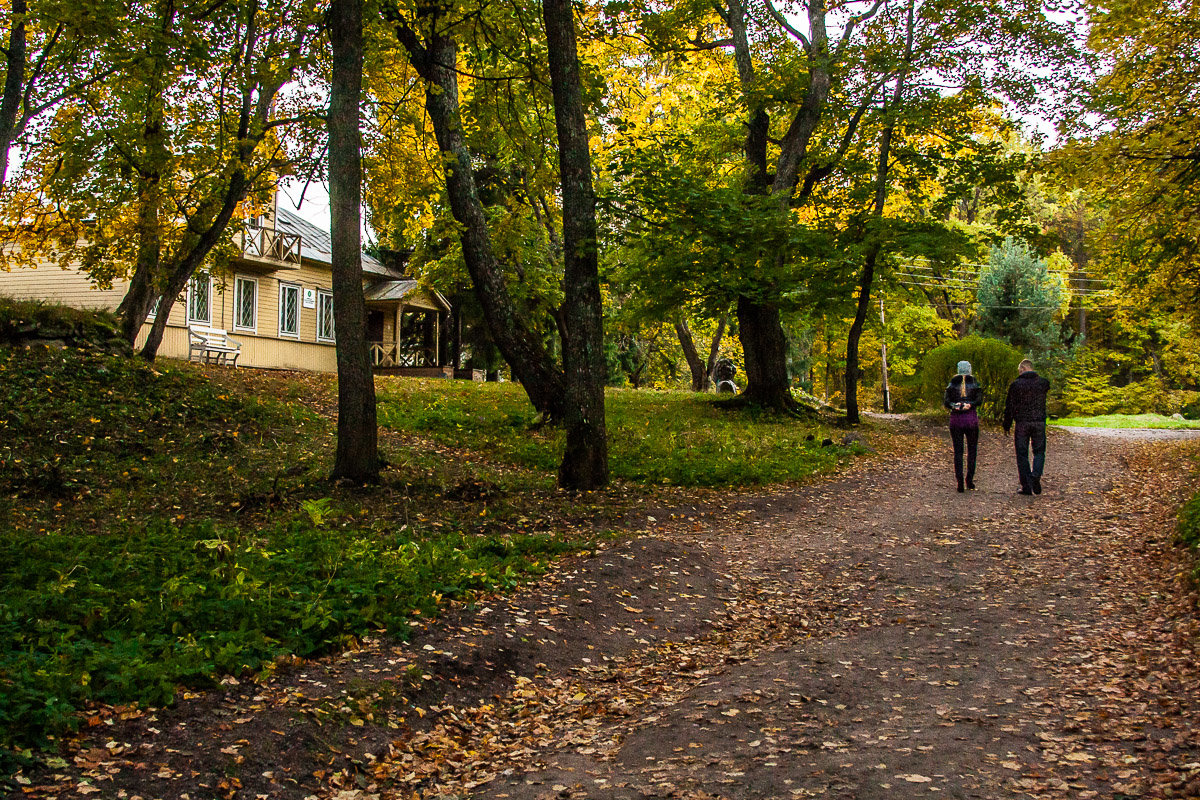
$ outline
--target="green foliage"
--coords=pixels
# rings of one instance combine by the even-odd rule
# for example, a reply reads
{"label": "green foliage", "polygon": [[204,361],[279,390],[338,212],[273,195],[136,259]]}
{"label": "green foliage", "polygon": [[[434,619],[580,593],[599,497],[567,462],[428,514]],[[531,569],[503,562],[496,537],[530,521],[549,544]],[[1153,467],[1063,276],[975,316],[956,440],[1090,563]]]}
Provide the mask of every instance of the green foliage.
{"label": "green foliage", "polygon": [[995,420],[1002,418],[1007,388],[1017,374],[1017,367],[1023,357],[1020,352],[1003,342],[993,339],[972,336],[961,340],[945,344],[934,349],[927,354],[921,365],[924,398],[928,403],[940,408],[944,390],[955,373],[957,363],[962,360],[970,361],[974,374],[984,390],[984,401],[980,408],[981,416],[988,416]]}
{"label": "green foliage", "polygon": [[987,266],[981,270],[977,297],[979,305],[975,328],[980,335],[1003,340],[1022,350],[1047,349],[1059,339],[1055,319],[1064,300],[1064,290],[1059,280],[1050,274],[1046,264],[1026,244],[1008,237],[1002,244],[992,248]]}
{"label": "green foliage", "polygon": [[0,296],[0,344],[17,344],[31,340],[58,340],[73,346],[88,346],[119,351],[128,350],[128,345],[121,340],[119,321],[110,313],[74,309],[60,304],[34,300],[17,300]]}
{"label": "green foliage", "polygon": [[711,174],[712,164],[694,162],[692,143],[670,136],[644,149],[633,147],[614,151],[615,188],[610,202],[620,207],[640,209],[636,215],[621,219],[616,241],[620,248],[616,266],[610,268],[608,278],[614,286],[638,286],[649,308],[667,315],[686,302],[699,303],[709,315],[716,316],[739,295],[793,306],[824,301],[847,293],[850,278],[840,273],[840,255],[834,248],[834,232],[831,228],[799,223],[795,214],[767,194],[749,194],[728,176]]}
{"label": "green foliage", "polygon": [[1077,353],[1074,359],[1067,364],[1063,371],[1063,404],[1067,413],[1073,416],[1090,416],[1116,414],[1137,414],[1152,413],[1167,415],[1182,412],[1188,417],[1199,395],[1195,392],[1183,390],[1169,390],[1164,379],[1152,373],[1141,378],[1119,385],[1114,382],[1112,360],[1121,355],[1095,348],[1086,348]]}
{"label": "green foliage", "polygon": [[1196,224],[1200,179],[1200,154],[1196,149],[1200,116],[1194,112],[1200,100],[1200,69],[1191,47],[1200,37],[1200,21],[1194,3],[1148,3],[1135,0],[1114,0],[1092,7],[1089,44],[1104,67],[1090,93],[1086,117],[1079,118],[1076,143],[1064,148],[1059,162],[1102,201],[1104,231],[1095,239],[1098,254],[1111,263],[1127,294],[1153,299],[1159,305],[1200,320],[1200,238]]}
{"label": "green foliage", "polygon": [[549,557],[573,546],[559,539],[534,536],[471,536],[452,531],[423,537],[405,528],[372,530],[347,523],[333,527],[328,504],[314,504],[323,509],[321,521],[305,519],[250,533],[210,522],[182,525],[160,520],[147,525],[121,525],[99,534],[9,532],[0,538],[0,748],[38,744],[44,735],[63,731],[75,724],[74,711],[86,703],[170,703],[178,685],[208,686],[223,674],[243,674],[290,653],[303,656],[324,652],[355,635],[380,628],[402,634],[411,615],[433,612],[444,597],[458,598],[513,585],[524,575],[543,571]]}
{"label": "green foliage", "polygon": [[[820,427],[753,411],[723,410],[710,399],[687,392],[609,390],[606,400],[610,469],[614,477],[653,484],[723,486],[751,485],[799,479],[834,467],[845,454],[844,449],[818,446],[826,434]],[[464,382],[379,380],[378,413],[382,426],[419,433],[451,446],[469,448],[494,458],[552,473],[555,468],[561,431],[547,428],[531,430],[535,415],[518,387],[511,384],[473,384]]]}
{"label": "green foliage", "polygon": [[[914,409],[923,396],[923,376],[920,369],[924,356],[943,342],[953,338],[953,327],[950,322],[940,317],[934,309],[927,305],[904,304],[897,308],[888,310],[886,318],[886,339],[888,348],[889,381],[893,410],[904,411]],[[863,370],[873,377],[880,372],[875,348],[868,349],[864,342]]]}

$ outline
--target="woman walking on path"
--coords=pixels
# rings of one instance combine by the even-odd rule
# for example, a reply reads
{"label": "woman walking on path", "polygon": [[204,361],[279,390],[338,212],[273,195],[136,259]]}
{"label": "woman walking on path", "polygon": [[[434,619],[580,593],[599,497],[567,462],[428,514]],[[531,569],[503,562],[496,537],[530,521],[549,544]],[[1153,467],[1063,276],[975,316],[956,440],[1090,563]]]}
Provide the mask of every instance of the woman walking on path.
{"label": "woman walking on path", "polygon": [[965,488],[975,489],[974,480],[979,432],[976,407],[982,402],[983,391],[973,375],[971,364],[966,360],[957,363],[957,373],[951,380],[944,393],[943,404],[950,412],[950,430],[953,443],[955,470],[958,492],[964,492],[964,474],[963,466],[964,444],[966,449],[967,461],[965,480]]}

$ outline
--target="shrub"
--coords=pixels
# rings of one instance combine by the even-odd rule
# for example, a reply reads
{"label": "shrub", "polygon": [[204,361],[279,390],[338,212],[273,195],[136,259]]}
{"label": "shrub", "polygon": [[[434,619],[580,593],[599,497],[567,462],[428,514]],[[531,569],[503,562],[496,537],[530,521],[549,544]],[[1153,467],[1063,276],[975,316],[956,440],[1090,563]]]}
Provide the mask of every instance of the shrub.
{"label": "shrub", "polygon": [[1187,393],[1186,397],[1188,398],[1181,407],[1180,412],[1186,418],[1190,420],[1200,420],[1200,393]]}
{"label": "shrub", "polygon": [[929,352],[922,361],[921,370],[924,397],[929,403],[940,407],[944,390],[955,373],[958,361],[966,360],[972,364],[974,374],[984,389],[984,401],[980,409],[982,415],[998,421],[1002,416],[1007,386],[1016,375],[1017,367],[1023,357],[1020,352],[1003,342],[995,339],[972,336],[942,345]]}

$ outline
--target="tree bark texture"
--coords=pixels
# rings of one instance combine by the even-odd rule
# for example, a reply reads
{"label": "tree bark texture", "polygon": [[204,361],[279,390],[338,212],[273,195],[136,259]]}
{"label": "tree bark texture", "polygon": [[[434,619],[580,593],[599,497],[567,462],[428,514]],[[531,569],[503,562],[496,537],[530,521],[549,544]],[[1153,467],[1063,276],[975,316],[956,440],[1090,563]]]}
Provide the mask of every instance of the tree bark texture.
{"label": "tree bark texture", "polygon": [[880,299],[880,322],[881,330],[884,334],[881,338],[881,366],[882,396],[883,406],[885,413],[891,413],[891,406],[889,372],[887,347],[886,332],[886,324],[884,304],[882,296]]}
{"label": "tree bark texture", "polygon": [[165,123],[162,90],[162,71],[157,70],[147,83],[148,98],[146,119],[142,131],[142,158],[144,166],[139,170],[138,247],[134,271],[126,294],[117,310],[121,322],[122,334],[132,348],[151,307],[154,297],[154,279],[159,275],[162,250],[160,219],[162,200],[162,165],[166,162],[165,145]]}
{"label": "tree bark texture", "polygon": [[706,364],[706,375],[708,380],[706,384],[706,390],[713,379],[713,375],[718,358],[722,340],[728,324],[730,312],[728,308],[722,315],[719,321],[716,333],[714,335],[710,345],[709,355]]}
{"label": "tree bark texture", "polygon": [[711,383],[710,370],[706,369],[706,363],[701,359],[690,330],[685,320],[677,320],[674,325],[682,349],[691,374],[691,389],[696,392],[707,392]]}
{"label": "tree bark texture", "polygon": [[553,419],[562,418],[567,383],[540,338],[514,304],[508,291],[503,270],[493,251],[486,219],[471,169],[471,156],[462,128],[457,77],[457,43],[449,36],[435,31],[425,43],[403,22],[394,20],[398,39],[408,52],[412,63],[427,85],[425,103],[439,148],[446,157],[445,180],[452,214],[461,227],[460,238],[464,259],[493,340],[537,411]]}
{"label": "tree bark texture", "polygon": [[6,55],[6,70],[2,96],[0,96],[0,188],[5,184],[9,163],[9,152],[16,136],[17,123],[25,88],[27,47],[26,24],[27,0],[12,0],[10,16],[10,32]]}
{"label": "tree bark texture", "polygon": [[338,417],[336,454],[331,478],[363,483],[377,482],[380,467],[374,379],[366,339],[361,246],[361,159],[360,106],[363,64],[363,0],[331,0],[329,22],[332,51],[332,77],[328,120],[329,142],[329,180],[331,209],[332,279],[338,375]]}
{"label": "tree bark texture", "polygon": [[563,419],[566,430],[566,445],[559,473],[559,484],[564,488],[588,491],[608,484],[608,471],[604,397],[606,366],[603,347],[602,298],[599,286],[597,228],[587,125],[584,108],[572,0],[542,0],[558,144],[563,207],[564,297],[560,318],[563,322],[563,361],[566,385]]}
{"label": "tree bark texture", "polygon": [[737,299],[739,330],[745,357],[746,385],[740,397],[750,404],[785,410],[792,408],[795,403],[791,396],[786,364],[787,341],[781,324],[779,308],[774,304],[763,302],[742,296]]}

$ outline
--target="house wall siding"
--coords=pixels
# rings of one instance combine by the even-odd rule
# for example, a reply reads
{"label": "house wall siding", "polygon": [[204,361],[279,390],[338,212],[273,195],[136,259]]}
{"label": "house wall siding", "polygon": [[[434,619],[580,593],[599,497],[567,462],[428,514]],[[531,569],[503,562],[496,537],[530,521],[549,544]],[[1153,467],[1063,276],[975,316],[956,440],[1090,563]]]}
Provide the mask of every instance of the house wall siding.
{"label": "house wall siding", "polygon": [[74,267],[65,269],[53,264],[44,264],[37,268],[17,267],[8,272],[0,271],[0,295],[23,300],[44,300],[78,308],[114,310],[127,292],[128,282],[114,282],[113,289],[103,290],[95,288],[86,274]]}
{"label": "house wall siding", "polygon": [[[227,274],[213,275],[211,301],[211,326],[224,329],[243,346],[238,364],[248,366],[336,372],[336,351],[332,342],[317,342],[317,307],[304,308],[304,291],[331,290],[331,276],[328,269],[306,264],[297,269],[268,272],[241,264],[233,264]],[[87,275],[77,268],[62,269],[51,264],[36,268],[17,268],[9,272],[0,271],[0,294],[17,299],[57,302],[74,307],[115,310],[125,295],[129,282],[115,282],[111,290],[94,289]],[[172,307],[159,352],[163,357],[187,359],[189,353],[186,327],[187,306],[186,293]],[[281,282],[299,286],[301,296],[299,339],[285,339],[279,337],[279,295]],[[234,330],[234,306],[236,299],[236,279],[239,275],[257,281],[256,331]],[[149,328],[147,322],[135,343],[139,348],[145,341]]]}

